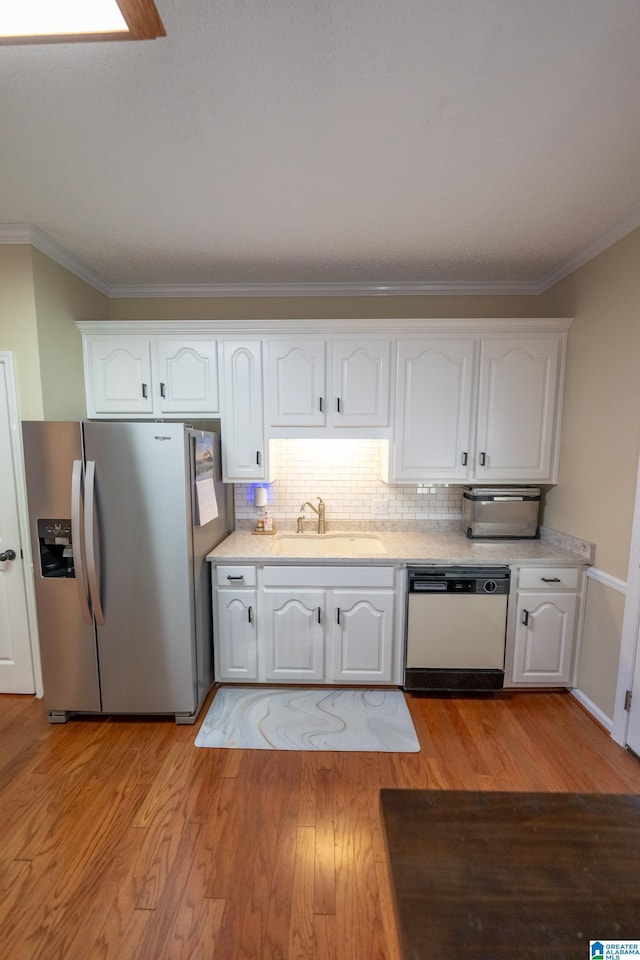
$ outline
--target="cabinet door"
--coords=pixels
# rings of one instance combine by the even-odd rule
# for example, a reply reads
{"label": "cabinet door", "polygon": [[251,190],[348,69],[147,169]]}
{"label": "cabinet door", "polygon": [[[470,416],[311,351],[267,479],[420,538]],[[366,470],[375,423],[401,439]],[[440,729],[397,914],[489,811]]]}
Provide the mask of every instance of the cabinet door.
{"label": "cabinet door", "polygon": [[233,681],[253,681],[258,679],[257,663],[256,606],[256,596],[254,591],[240,590],[214,590],[215,628],[214,644],[216,667],[216,680]]}
{"label": "cabinet door", "polygon": [[392,671],[394,592],[351,590],[333,590],[332,668],[331,681],[345,683],[390,683]]}
{"label": "cabinet door", "polygon": [[270,356],[270,425],[275,427],[288,426],[308,426],[321,427],[325,425],[327,401],[325,383],[325,342],[321,340],[287,341],[272,341],[269,348]]}
{"label": "cabinet door", "polygon": [[261,620],[261,650],[264,654],[265,680],[294,682],[323,681],[325,676],[324,663],[324,640],[325,632],[324,619],[325,593],[321,590],[269,590],[264,590]]}
{"label": "cabinet door", "polygon": [[426,339],[400,342],[398,348],[398,376],[392,480],[438,480],[453,481],[467,479],[470,454],[470,433],[474,344],[472,340],[447,340]]}
{"label": "cabinet door", "polygon": [[266,464],[263,421],[262,374],[262,345],[260,341],[226,341],[224,345],[224,393],[225,399],[223,411],[223,468],[225,481],[245,481],[265,479]]}
{"label": "cabinet door", "polygon": [[577,595],[573,593],[536,593],[521,590],[518,594],[514,647],[513,682],[547,686],[562,685],[570,682],[574,642],[574,631],[577,600]]}
{"label": "cabinet door", "polygon": [[159,339],[157,346],[158,356],[158,379],[157,390],[159,410],[164,413],[186,414],[201,413],[216,416],[219,412],[219,400],[217,354],[217,343],[213,340],[185,340],[181,338]]}
{"label": "cabinet door", "polygon": [[95,416],[114,414],[133,415],[152,414],[153,404],[151,377],[151,355],[150,340],[145,338],[97,336],[87,338],[88,382],[89,403],[88,415]]}
{"label": "cabinet door", "polygon": [[332,419],[336,427],[366,427],[389,426],[389,403],[391,342],[387,340],[361,340],[335,341],[334,347],[333,375],[334,379],[333,396],[331,400],[333,407]]}
{"label": "cabinet door", "polygon": [[560,342],[556,337],[484,340],[481,345],[476,462],[473,475],[480,481],[501,480],[510,482],[553,481],[555,469],[555,428],[556,422]]}

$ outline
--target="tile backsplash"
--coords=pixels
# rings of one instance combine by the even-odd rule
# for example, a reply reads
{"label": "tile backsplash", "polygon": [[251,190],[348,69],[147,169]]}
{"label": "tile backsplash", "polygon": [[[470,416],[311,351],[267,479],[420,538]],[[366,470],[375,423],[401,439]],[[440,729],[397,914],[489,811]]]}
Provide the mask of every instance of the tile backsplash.
{"label": "tile backsplash", "polygon": [[[274,441],[277,480],[270,484],[235,484],[235,520],[254,522],[259,512],[253,502],[253,486],[267,486],[268,504],[276,524],[296,520],[303,502],[309,500],[315,504],[320,496],[326,503],[327,526],[344,524],[349,521],[382,523],[413,521],[454,521],[460,519],[462,512],[462,486],[433,484],[419,493],[417,485],[389,485],[380,480],[381,462],[384,440],[325,440],[298,439]],[[313,523],[315,515],[307,508],[308,527]]]}

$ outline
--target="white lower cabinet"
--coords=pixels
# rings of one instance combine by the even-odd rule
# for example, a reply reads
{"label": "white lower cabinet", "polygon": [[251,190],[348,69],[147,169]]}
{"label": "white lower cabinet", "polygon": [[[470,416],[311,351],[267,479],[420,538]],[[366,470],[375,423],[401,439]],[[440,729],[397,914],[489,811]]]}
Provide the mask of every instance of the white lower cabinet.
{"label": "white lower cabinet", "polygon": [[214,650],[215,672],[217,680],[245,682],[258,680],[255,572],[255,567],[236,567],[229,565],[214,568],[213,608],[214,620]]}
{"label": "white lower cabinet", "polygon": [[509,618],[505,686],[569,686],[573,684],[576,625],[582,575],[580,568],[520,568],[517,574],[517,590]]}
{"label": "white lower cabinet", "polygon": [[[386,684],[397,682],[397,635],[396,570],[391,567],[354,567],[272,566],[245,568],[229,566],[214,567],[214,612],[217,680],[243,682],[255,680],[268,683]],[[233,571],[242,570],[246,587],[238,587]],[[248,589],[257,582],[257,590]]]}

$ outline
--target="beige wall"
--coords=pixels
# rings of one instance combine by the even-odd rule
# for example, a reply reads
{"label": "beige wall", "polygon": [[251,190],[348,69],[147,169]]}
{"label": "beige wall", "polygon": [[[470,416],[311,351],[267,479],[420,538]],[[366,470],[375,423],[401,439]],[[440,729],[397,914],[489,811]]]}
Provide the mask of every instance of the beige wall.
{"label": "beige wall", "polygon": [[366,318],[452,318],[523,317],[550,316],[539,312],[539,297],[511,296],[504,297],[381,296],[377,297],[311,297],[181,298],[115,299],[110,302],[109,320],[189,320],[314,319],[337,318],[351,319]]}
{"label": "beige wall", "polygon": [[78,419],[86,416],[86,408],[81,335],[74,321],[88,319],[106,319],[108,314],[108,302],[107,298],[40,252],[33,250],[33,270],[36,316],[40,358],[44,419]]}
{"label": "beige wall", "polygon": [[624,612],[625,595],[604,584],[588,578],[587,582],[584,627],[582,642],[582,650],[578,682],[578,687],[582,693],[598,706],[609,719],[613,721],[614,713],[619,651]]}
{"label": "beige wall", "polygon": [[640,230],[636,230],[580,269],[541,298],[543,310],[575,317],[569,336],[559,483],[546,494],[544,512],[545,525],[593,542],[596,546],[596,567],[625,581],[627,576],[640,440]]}
{"label": "beige wall", "polygon": [[42,390],[34,292],[33,286],[32,247],[25,245],[0,245],[0,349],[14,352],[16,359],[16,373],[20,414],[23,419],[42,419],[43,413]]}

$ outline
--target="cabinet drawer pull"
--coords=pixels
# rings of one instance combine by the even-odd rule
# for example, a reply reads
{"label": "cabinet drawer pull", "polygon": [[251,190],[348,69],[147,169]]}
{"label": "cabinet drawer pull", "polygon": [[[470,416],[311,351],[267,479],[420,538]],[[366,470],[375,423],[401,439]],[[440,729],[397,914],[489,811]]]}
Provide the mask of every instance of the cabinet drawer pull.
{"label": "cabinet drawer pull", "polygon": [[231,581],[240,581],[244,580],[244,575],[233,576],[228,574],[226,580]]}
{"label": "cabinet drawer pull", "polygon": [[467,466],[468,460],[468,452],[464,451],[462,454],[461,458],[461,462],[463,466]]}
{"label": "cabinet drawer pull", "polygon": [[541,580],[546,583],[559,583],[561,582],[561,578],[557,577],[546,577],[542,576]]}
{"label": "cabinet drawer pull", "polygon": [[317,621],[319,625],[321,622],[321,607],[318,607],[317,610]]}
{"label": "cabinet drawer pull", "polygon": [[166,392],[165,383],[161,381],[160,386],[160,392],[161,398],[166,398]]}
{"label": "cabinet drawer pull", "polygon": [[485,466],[486,464],[486,451],[485,453],[484,451],[480,453],[479,461],[481,466]]}
{"label": "cabinet drawer pull", "polygon": [[250,605],[248,608],[248,622],[251,623],[253,622],[253,613],[252,608]]}
{"label": "cabinet drawer pull", "polygon": [[521,622],[523,625],[528,626],[529,622],[529,613],[525,608],[522,613],[522,617]]}
{"label": "cabinet drawer pull", "polygon": [[141,384],[142,392],[142,397],[147,400],[147,386],[146,382]]}

